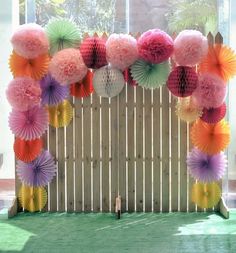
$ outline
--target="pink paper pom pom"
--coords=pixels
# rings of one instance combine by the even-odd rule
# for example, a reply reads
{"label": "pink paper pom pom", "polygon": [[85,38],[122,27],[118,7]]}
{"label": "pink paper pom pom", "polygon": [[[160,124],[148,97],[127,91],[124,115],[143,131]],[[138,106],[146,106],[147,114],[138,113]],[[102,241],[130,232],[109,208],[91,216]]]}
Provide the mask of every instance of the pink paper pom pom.
{"label": "pink paper pom pom", "polygon": [[227,89],[225,84],[223,80],[219,77],[216,75],[208,73],[203,73],[205,74],[200,75],[198,85],[195,91],[194,91],[192,95],[196,102],[199,106],[207,108],[207,109],[212,108],[216,108],[220,106],[224,101],[226,96]]}
{"label": "pink paper pom pom", "polygon": [[208,52],[208,46],[207,37],[203,36],[201,32],[194,30],[185,30],[181,32],[180,32],[174,41],[174,58],[176,62],[180,65],[185,66],[192,66],[198,64]]}
{"label": "pink paper pom pom", "polygon": [[49,71],[54,79],[62,85],[66,85],[70,84],[75,83],[81,80],[86,76],[87,72],[87,68],[84,62],[80,52],[78,49],[69,48],[60,51],[54,55],[50,63],[49,67]]}
{"label": "pink paper pom pom", "polygon": [[171,37],[168,34],[161,30],[157,29],[152,29],[142,34],[140,38],[138,40],[138,52],[140,57],[146,61],[151,62],[149,63],[157,64],[167,60],[171,55],[173,52],[173,41]]}
{"label": "pink paper pom pom", "polygon": [[24,140],[33,140],[38,138],[42,136],[43,133],[47,130],[49,118],[48,113],[46,109],[41,107],[35,107],[27,111],[22,112],[15,110],[14,110],[10,113],[9,120],[9,126],[14,135]]}
{"label": "pink paper pom pom", "polygon": [[16,110],[23,111],[25,111],[31,108],[40,104],[41,98],[41,89],[39,83],[33,79],[29,77],[20,77],[11,81],[6,92],[7,98],[12,107]]}
{"label": "pink paper pom pom", "polygon": [[135,38],[130,35],[126,34],[113,34],[111,35],[110,35],[106,43],[106,51],[107,61],[111,63],[112,67],[119,68],[117,69],[123,70],[131,65],[137,60],[138,56],[137,42]]}
{"label": "pink paper pom pom", "polygon": [[19,27],[12,36],[11,41],[14,51],[19,55],[26,58],[35,58],[40,55],[43,54],[47,53],[49,48],[49,42],[45,32],[43,28],[40,26],[36,24],[24,24]]}

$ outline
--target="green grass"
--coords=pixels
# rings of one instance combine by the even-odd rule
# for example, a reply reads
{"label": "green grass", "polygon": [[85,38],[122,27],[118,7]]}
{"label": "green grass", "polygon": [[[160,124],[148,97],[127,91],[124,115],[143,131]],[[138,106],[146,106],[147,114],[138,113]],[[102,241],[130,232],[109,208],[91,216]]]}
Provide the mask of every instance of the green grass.
{"label": "green grass", "polygon": [[236,213],[231,213],[229,220],[225,220],[216,214],[198,213],[187,214],[185,213],[161,214],[144,213],[123,214],[121,220],[116,220],[114,214],[92,214],[40,213],[34,214],[22,213],[9,220],[0,220],[0,252],[35,252],[58,253],[62,252],[69,253],[77,252],[82,253],[88,253],[92,252],[101,253],[125,252],[132,253],[147,253],[151,252],[160,253],[193,253],[197,252],[216,253],[232,253],[236,252]]}

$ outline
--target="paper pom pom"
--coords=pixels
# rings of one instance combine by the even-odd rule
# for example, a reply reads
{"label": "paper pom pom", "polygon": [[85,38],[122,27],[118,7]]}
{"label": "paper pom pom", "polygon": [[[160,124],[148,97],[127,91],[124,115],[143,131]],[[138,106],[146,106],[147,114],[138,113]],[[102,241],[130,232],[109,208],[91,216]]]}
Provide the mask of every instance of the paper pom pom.
{"label": "paper pom pom", "polygon": [[26,141],[19,138],[16,138],[14,144],[14,151],[17,158],[18,159],[27,163],[32,161],[37,158],[41,151],[43,147],[43,143],[42,139],[37,139],[29,141]]}
{"label": "paper pom pom", "polygon": [[19,77],[15,79],[14,79],[10,82],[7,90],[6,93],[8,101],[14,109],[21,111],[25,111],[31,108],[40,104],[41,98],[41,91],[40,86],[38,82],[29,77]]}
{"label": "paper pom pom", "polygon": [[191,175],[195,179],[201,182],[208,183],[220,180],[223,176],[225,172],[227,161],[225,156],[223,153],[219,153],[211,156],[206,154],[202,152],[196,148],[193,148],[191,152],[189,154],[187,158],[187,165]]}
{"label": "paper pom pom", "polygon": [[87,67],[90,68],[96,69],[104,66],[107,65],[106,54],[106,48],[105,43],[106,45],[106,41],[104,38],[100,38],[96,36],[92,37],[89,37],[83,40],[83,41],[80,46],[80,51],[84,61]]}
{"label": "paper pom pom", "polygon": [[84,62],[79,50],[77,49],[69,48],[71,49],[65,49],[61,51],[54,55],[50,63],[49,67],[49,71],[53,78],[57,80],[61,85],[65,85],[74,83],[83,79],[85,76],[87,72],[87,68]]}
{"label": "paper pom pom", "polygon": [[138,52],[140,57],[144,60],[151,63],[156,64],[169,60],[167,59],[172,55],[173,51],[173,41],[171,37],[166,33],[165,32],[158,29],[152,29],[142,34],[140,38],[138,40]]}
{"label": "paper pom pom", "polygon": [[170,68],[170,67],[168,62],[164,62],[159,64],[152,64],[148,62],[141,60],[137,60],[131,67],[131,74],[133,78],[140,86],[151,89],[153,88],[157,88],[166,83],[169,74]]}
{"label": "paper pom pom", "polygon": [[48,38],[47,37],[42,27],[36,24],[24,24],[19,27],[14,33],[11,39],[11,41],[14,51],[19,55],[23,57],[28,58],[30,59],[35,58],[42,54],[46,54],[48,50],[49,46]]}
{"label": "paper pom pom", "polygon": [[194,103],[190,96],[185,98],[179,99],[176,106],[176,113],[179,118],[184,121],[188,122],[192,122],[198,119],[202,114],[202,109]]}
{"label": "paper pom pom", "polygon": [[204,58],[199,67],[199,71],[202,72],[210,72],[219,75],[224,81],[228,81],[231,78],[236,74],[236,55],[234,51],[230,48],[228,46],[219,44],[215,44],[214,47],[209,47],[208,53],[206,57]]}
{"label": "paper pom pom", "polygon": [[138,84],[133,78],[131,74],[131,70],[132,69],[129,68],[125,69],[123,73],[125,81],[128,85],[135,86],[139,85]]}
{"label": "paper pom pom", "polygon": [[10,57],[9,62],[10,69],[14,77],[19,77],[28,76],[36,80],[40,80],[47,72],[49,63],[49,58],[47,54],[44,54],[37,57],[33,59],[28,59],[18,55],[13,51],[13,52]]}
{"label": "paper pom pom", "polygon": [[94,89],[98,95],[98,96],[105,97],[113,97],[119,94],[122,90],[124,86],[125,81],[122,73],[120,70],[113,68],[109,66],[105,66],[95,71],[93,79],[93,83]]}
{"label": "paper pom pom", "polygon": [[198,83],[198,77],[196,73],[192,68],[183,66],[178,66],[171,72],[168,78],[167,85],[168,88],[173,95],[179,97],[184,97],[191,96],[193,92],[196,88]]}
{"label": "paper pom pom", "polygon": [[33,161],[29,163],[27,163],[20,161],[17,162],[16,171],[18,176],[23,184],[30,186],[38,187],[45,186],[52,181],[52,180],[56,173],[56,166],[53,158],[51,154],[47,151],[43,151],[38,158]]}
{"label": "paper pom pom", "polygon": [[199,80],[198,85],[196,89],[192,94],[196,102],[199,106],[207,108],[207,109],[212,108],[216,108],[220,106],[224,101],[226,96],[227,88],[223,80],[217,76],[213,74],[207,73],[203,73],[203,74],[199,76]]}
{"label": "paper pom pom", "polygon": [[209,155],[213,155],[219,153],[225,149],[226,149],[230,141],[230,131],[229,126],[227,122],[223,120],[219,122],[216,124],[208,124],[200,120],[197,120],[193,125],[191,131],[191,138],[193,145],[203,152]]}
{"label": "paper pom pom", "polygon": [[111,35],[110,35],[106,43],[106,54],[107,60],[110,64],[111,62],[112,67],[117,68],[121,70],[123,70],[131,65],[138,59],[138,55],[137,42],[135,38],[130,35],[126,34],[113,34]]}
{"label": "paper pom pom", "polygon": [[70,93],[71,95],[79,98],[86,97],[90,96],[93,92],[94,91],[93,86],[93,72],[89,70],[87,73],[86,77],[81,81],[71,85],[70,88]]}
{"label": "paper pom pom", "polygon": [[69,96],[69,89],[67,86],[63,86],[58,83],[54,78],[52,78],[50,74],[48,74],[40,81],[40,85],[42,90],[42,96],[41,94],[42,101],[40,102],[44,105],[55,105],[60,103]]}
{"label": "paper pom pom", "polygon": [[220,107],[207,109],[205,108],[203,109],[203,113],[201,117],[201,120],[205,121],[205,122],[210,124],[214,124],[220,121],[225,117],[226,111],[226,105],[224,102]]}
{"label": "paper pom pom", "polygon": [[180,32],[174,41],[174,58],[176,62],[180,65],[185,66],[193,66],[199,63],[206,56],[208,49],[208,42],[206,37],[202,35],[202,33],[198,31],[194,30],[185,30],[181,32]]}
{"label": "paper pom pom", "polygon": [[45,27],[47,35],[49,39],[50,45],[50,54],[53,55],[59,51],[66,48],[73,48],[78,46],[80,41],[80,33],[78,28],[76,24],[70,20],[65,18],[54,18],[49,21],[49,22]]}
{"label": "paper pom pom", "polygon": [[9,120],[9,124],[10,128],[15,135],[20,138],[24,140],[33,140],[38,138],[42,136],[43,133],[47,130],[48,124],[48,112],[43,108],[39,107],[35,107],[27,111],[22,112],[15,110],[14,110],[10,113]]}
{"label": "paper pom pom", "polygon": [[220,200],[221,196],[221,191],[219,187],[216,183],[210,183],[206,184],[200,183],[195,183],[192,188],[192,190],[191,194],[192,200],[198,207],[203,208],[211,208],[217,205]]}
{"label": "paper pom pom", "polygon": [[23,185],[20,189],[18,195],[19,200],[20,204],[24,210],[31,212],[41,211],[43,209],[47,202],[47,194],[46,190],[42,187],[30,187]]}
{"label": "paper pom pom", "polygon": [[55,106],[52,106],[48,107],[49,115],[49,124],[52,126],[57,128],[60,127],[68,126],[72,119],[73,115],[73,110],[71,105],[69,101],[65,100],[60,104]]}

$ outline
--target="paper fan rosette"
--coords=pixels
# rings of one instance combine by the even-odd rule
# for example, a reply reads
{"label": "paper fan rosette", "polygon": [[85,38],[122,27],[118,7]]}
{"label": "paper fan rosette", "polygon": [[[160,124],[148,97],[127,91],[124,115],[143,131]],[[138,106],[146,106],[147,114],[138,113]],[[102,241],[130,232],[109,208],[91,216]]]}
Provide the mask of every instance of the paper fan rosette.
{"label": "paper fan rosette", "polygon": [[41,211],[43,209],[47,202],[47,194],[46,190],[42,187],[31,187],[23,185],[22,185],[19,191],[18,196],[20,204],[24,210],[31,212]]}
{"label": "paper fan rosette", "polygon": [[210,72],[216,74],[221,77],[224,81],[228,81],[231,78],[236,74],[236,55],[234,51],[229,47],[225,45],[217,44],[216,43],[213,47],[209,47],[207,56],[204,58],[199,67],[199,71],[202,72]]}
{"label": "paper fan rosette", "polygon": [[48,107],[49,117],[49,124],[52,126],[57,128],[60,127],[68,126],[70,123],[72,119],[73,115],[73,110],[71,105],[69,101],[65,100],[63,102],[58,105],[54,106],[50,106]]}
{"label": "paper fan rosette", "polygon": [[80,40],[80,33],[78,28],[76,24],[72,21],[68,19],[64,18],[54,18],[49,21],[49,23],[45,26],[47,37],[48,35],[50,46],[50,54],[53,55],[59,51],[66,48],[74,48],[79,46]]}
{"label": "paper fan rosette", "polygon": [[70,90],[70,94],[78,98],[86,97],[90,96],[93,92],[94,91],[93,84],[93,72],[89,70],[87,73],[87,74],[83,80],[79,82],[72,84],[71,83]]}
{"label": "paper fan rosette", "polygon": [[47,72],[49,63],[49,58],[48,54],[44,54],[32,59],[28,59],[21,56],[20,56],[13,51],[13,52],[10,57],[9,62],[10,69],[14,77],[19,77],[28,76],[36,80],[40,80]]}
{"label": "paper fan rosette", "polygon": [[226,149],[230,141],[230,130],[229,125],[225,120],[221,120],[221,121],[215,124],[210,124],[206,123],[199,119],[199,120],[194,123],[191,129],[191,139],[194,146],[195,146],[203,152],[209,155],[213,155],[218,153]]}
{"label": "paper fan rosette", "polygon": [[128,85],[134,86],[138,86],[137,82],[133,79],[131,74],[131,70],[130,68],[126,68],[123,72],[124,77],[125,81]]}
{"label": "paper fan rosette", "polygon": [[202,109],[197,105],[196,105],[191,97],[188,97],[184,98],[180,98],[177,103],[176,106],[176,115],[182,120],[186,122],[192,122],[198,119],[202,114]]}
{"label": "paper fan rosette", "polygon": [[153,88],[157,88],[166,83],[169,74],[170,68],[169,63],[168,61],[158,64],[154,64],[147,62],[143,60],[137,60],[131,67],[131,73],[132,77],[140,86],[151,89]]}
{"label": "paper fan rosette", "polygon": [[202,120],[207,123],[212,124],[214,124],[220,121],[225,117],[226,111],[226,105],[224,102],[220,107],[207,109],[208,108],[203,108],[203,113],[201,117],[201,121]]}
{"label": "paper fan rosette", "polygon": [[27,163],[32,161],[37,158],[41,151],[43,147],[43,142],[40,138],[29,141],[26,141],[19,138],[16,138],[14,144],[14,151],[17,159],[18,159]]}
{"label": "paper fan rosette", "polygon": [[198,207],[203,208],[211,208],[218,204],[218,203],[220,200],[221,196],[221,192],[220,188],[217,183],[209,183],[205,184],[201,183],[195,183],[192,188],[192,190],[191,194],[192,200]]}

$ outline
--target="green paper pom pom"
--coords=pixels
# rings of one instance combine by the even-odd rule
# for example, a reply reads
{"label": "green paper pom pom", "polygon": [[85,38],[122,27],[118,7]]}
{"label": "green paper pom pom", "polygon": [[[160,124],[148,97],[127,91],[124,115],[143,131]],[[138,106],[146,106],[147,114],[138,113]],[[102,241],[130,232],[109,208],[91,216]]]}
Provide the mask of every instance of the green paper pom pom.
{"label": "green paper pom pom", "polygon": [[131,67],[131,74],[133,78],[140,86],[150,89],[157,88],[166,83],[170,70],[169,62],[168,61],[158,64],[154,64],[147,62],[143,60],[137,60]]}
{"label": "green paper pom pom", "polygon": [[49,39],[50,45],[50,54],[53,55],[59,51],[66,48],[73,48],[78,46],[80,42],[80,33],[76,24],[72,21],[68,19],[64,18],[54,18],[49,21],[49,22],[45,27],[47,35]]}

